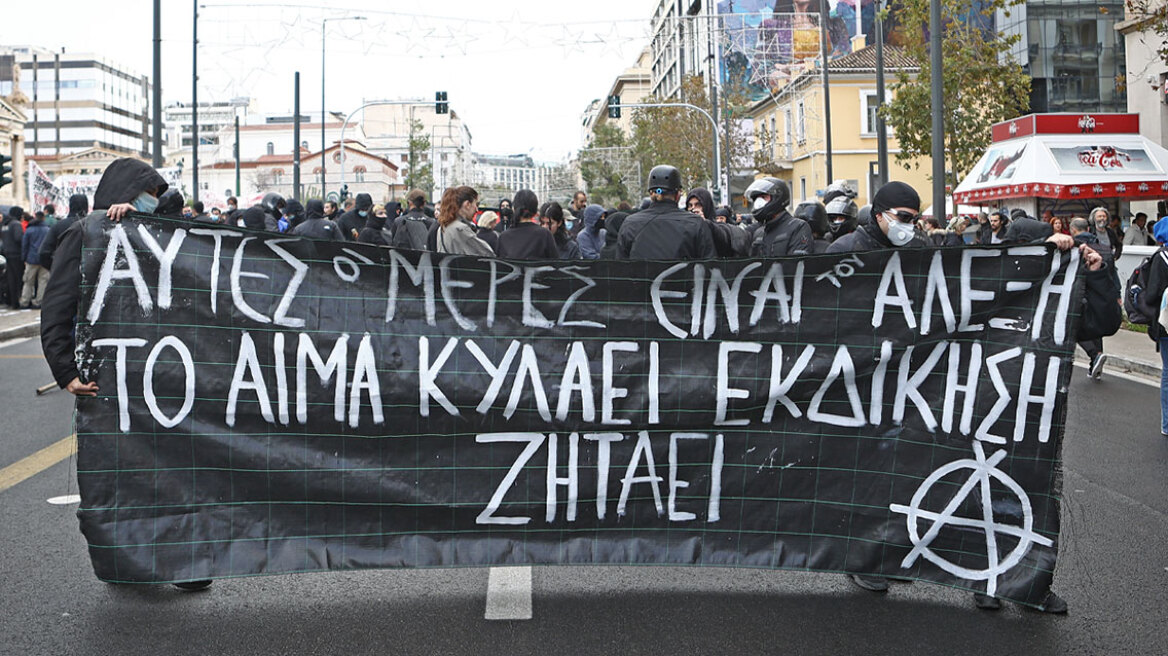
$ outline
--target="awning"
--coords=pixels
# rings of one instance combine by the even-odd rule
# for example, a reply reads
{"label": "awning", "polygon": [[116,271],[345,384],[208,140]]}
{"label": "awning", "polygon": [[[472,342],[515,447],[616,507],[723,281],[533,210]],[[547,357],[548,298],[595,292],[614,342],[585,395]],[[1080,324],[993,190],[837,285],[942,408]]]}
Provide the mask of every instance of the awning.
{"label": "awning", "polygon": [[977,204],[1012,198],[1085,199],[1104,198],[1155,199],[1168,198],[1168,150],[1138,134],[1037,134],[994,143],[952,194],[958,203]]}

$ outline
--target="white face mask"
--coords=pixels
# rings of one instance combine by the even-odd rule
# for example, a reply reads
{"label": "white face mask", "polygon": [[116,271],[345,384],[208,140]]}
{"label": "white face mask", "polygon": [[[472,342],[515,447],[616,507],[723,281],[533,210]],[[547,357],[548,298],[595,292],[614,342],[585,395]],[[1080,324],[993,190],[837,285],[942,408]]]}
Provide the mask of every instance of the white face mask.
{"label": "white face mask", "polygon": [[755,210],[759,210],[766,206],[766,204],[770,201],[764,197],[760,196],[754,200],[752,207]]}
{"label": "white face mask", "polygon": [[909,243],[915,235],[913,226],[896,220],[894,215],[890,218],[890,213],[884,213],[885,220],[890,224],[887,235],[891,243],[895,246],[903,246]]}

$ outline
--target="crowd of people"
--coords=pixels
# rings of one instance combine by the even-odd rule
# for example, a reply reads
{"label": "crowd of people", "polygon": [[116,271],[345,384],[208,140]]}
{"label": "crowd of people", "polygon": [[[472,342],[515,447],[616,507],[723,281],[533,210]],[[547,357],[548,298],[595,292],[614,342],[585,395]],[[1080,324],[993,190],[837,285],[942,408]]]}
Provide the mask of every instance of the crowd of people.
{"label": "crowd of people", "polygon": [[[312,238],[472,256],[544,260],[642,259],[665,260],[784,256],[943,245],[1052,242],[1059,250],[1079,249],[1086,269],[1086,292],[1078,341],[1092,343],[1119,329],[1119,286],[1113,263],[1124,243],[1142,238],[1143,223],[1118,234],[1106,210],[1091,212],[1091,220],[1071,219],[1064,233],[1057,221],[1039,221],[1018,212],[989,215],[975,230],[961,217],[942,229],[938,221],[921,218],[919,193],[903,182],[890,182],[876,191],[869,206],[857,207],[855,189],[835,182],[822,193],[823,201],[803,202],[790,211],[791,194],[786,182],[768,177],[754,181],[745,192],[751,212],[738,216],[726,207],[716,207],[710,191],[700,188],[685,190],[678,168],[660,165],[650,171],[646,196],[635,210],[626,202],[612,209],[589,203],[585,192],[578,192],[566,206],[555,201],[543,202],[531,190],[523,190],[491,207],[484,207],[476,190],[465,185],[446,189],[435,207],[421,190],[411,190],[401,203],[375,204],[368,194],[359,194],[341,205],[313,198],[302,203],[268,193],[257,206],[242,208],[230,198],[227,211],[206,213],[198,202],[185,209],[183,200],[148,164],[125,158],[109,165],[95,193],[93,218],[118,220],[134,211]],[[17,277],[23,285],[17,304],[41,304],[42,345],[57,384],[78,396],[97,394],[96,383],[81,381],[76,361],[74,322],[80,296],[81,229],[68,229],[87,214],[84,197],[73,197],[68,218],[40,229],[34,216],[26,230],[18,208],[10,212],[3,229],[5,255],[18,249],[26,269],[14,278],[10,267],[9,287]],[[1167,259],[1150,274],[1149,288],[1168,287]],[[887,579],[856,575],[852,579],[867,590],[887,590]],[[1048,612],[1065,612],[1066,604],[1053,593],[1042,608]],[[1155,229],[1158,243],[1168,243],[1168,221]],[[998,599],[978,595],[978,607],[997,608]],[[1168,436],[1168,394],[1166,390],[1164,432]],[[184,584],[193,589],[209,585],[209,581]],[[46,286],[40,268],[51,273]],[[1161,328],[1153,337],[1168,339]],[[30,279],[35,293],[27,294]]]}

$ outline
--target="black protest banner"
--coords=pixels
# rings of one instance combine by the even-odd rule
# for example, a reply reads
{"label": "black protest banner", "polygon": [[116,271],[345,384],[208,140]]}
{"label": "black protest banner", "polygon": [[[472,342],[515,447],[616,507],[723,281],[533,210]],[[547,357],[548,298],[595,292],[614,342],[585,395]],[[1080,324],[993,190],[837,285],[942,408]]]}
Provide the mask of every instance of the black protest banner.
{"label": "black protest banner", "polygon": [[1082,290],[1078,256],[1043,247],[899,250],[795,259],[688,262],[515,262],[389,250],[134,217],[120,224],[86,223],[78,333],[84,376],[100,385],[99,397],[78,400],[80,518],[100,579],[142,582],[329,569],[514,564],[681,564],[881,573],[963,586],[1030,603],[1041,602],[1052,580],[1059,528],[1060,455],[1070,363]]}

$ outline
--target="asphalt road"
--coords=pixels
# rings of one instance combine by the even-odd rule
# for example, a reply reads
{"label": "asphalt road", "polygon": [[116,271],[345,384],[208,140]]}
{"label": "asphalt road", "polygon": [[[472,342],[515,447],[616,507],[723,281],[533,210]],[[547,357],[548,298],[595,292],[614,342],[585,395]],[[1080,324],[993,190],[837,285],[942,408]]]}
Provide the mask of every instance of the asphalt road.
{"label": "asphalt road", "polygon": [[[976,610],[967,593],[935,585],[898,583],[886,597],[859,590],[837,576],[772,571],[651,567],[535,568],[531,588],[532,620],[494,622],[484,619],[488,590],[487,569],[345,572],[218,581],[206,592],[184,593],[170,586],[111,586],[94,579],[72,505],[50,505],[46,499],[77,492],[71,457],[0,493],[0,654],[485,654],[553,653],[692,654],[1168,654],[1162,633],[1168,604],[1168,442],[1158,434],[1158,388],[1109,375],[1092,384],[1078,367],[1072,384],[1066,441],[1062,542],[1055,588],[1070,604],[1069,616],[1049,616],[1009,605],[997,614]],[[35,398],[33,388],[50,380],[35,340],[0,347],[0,469],[70,434],[72,402],[62,391]]]}

